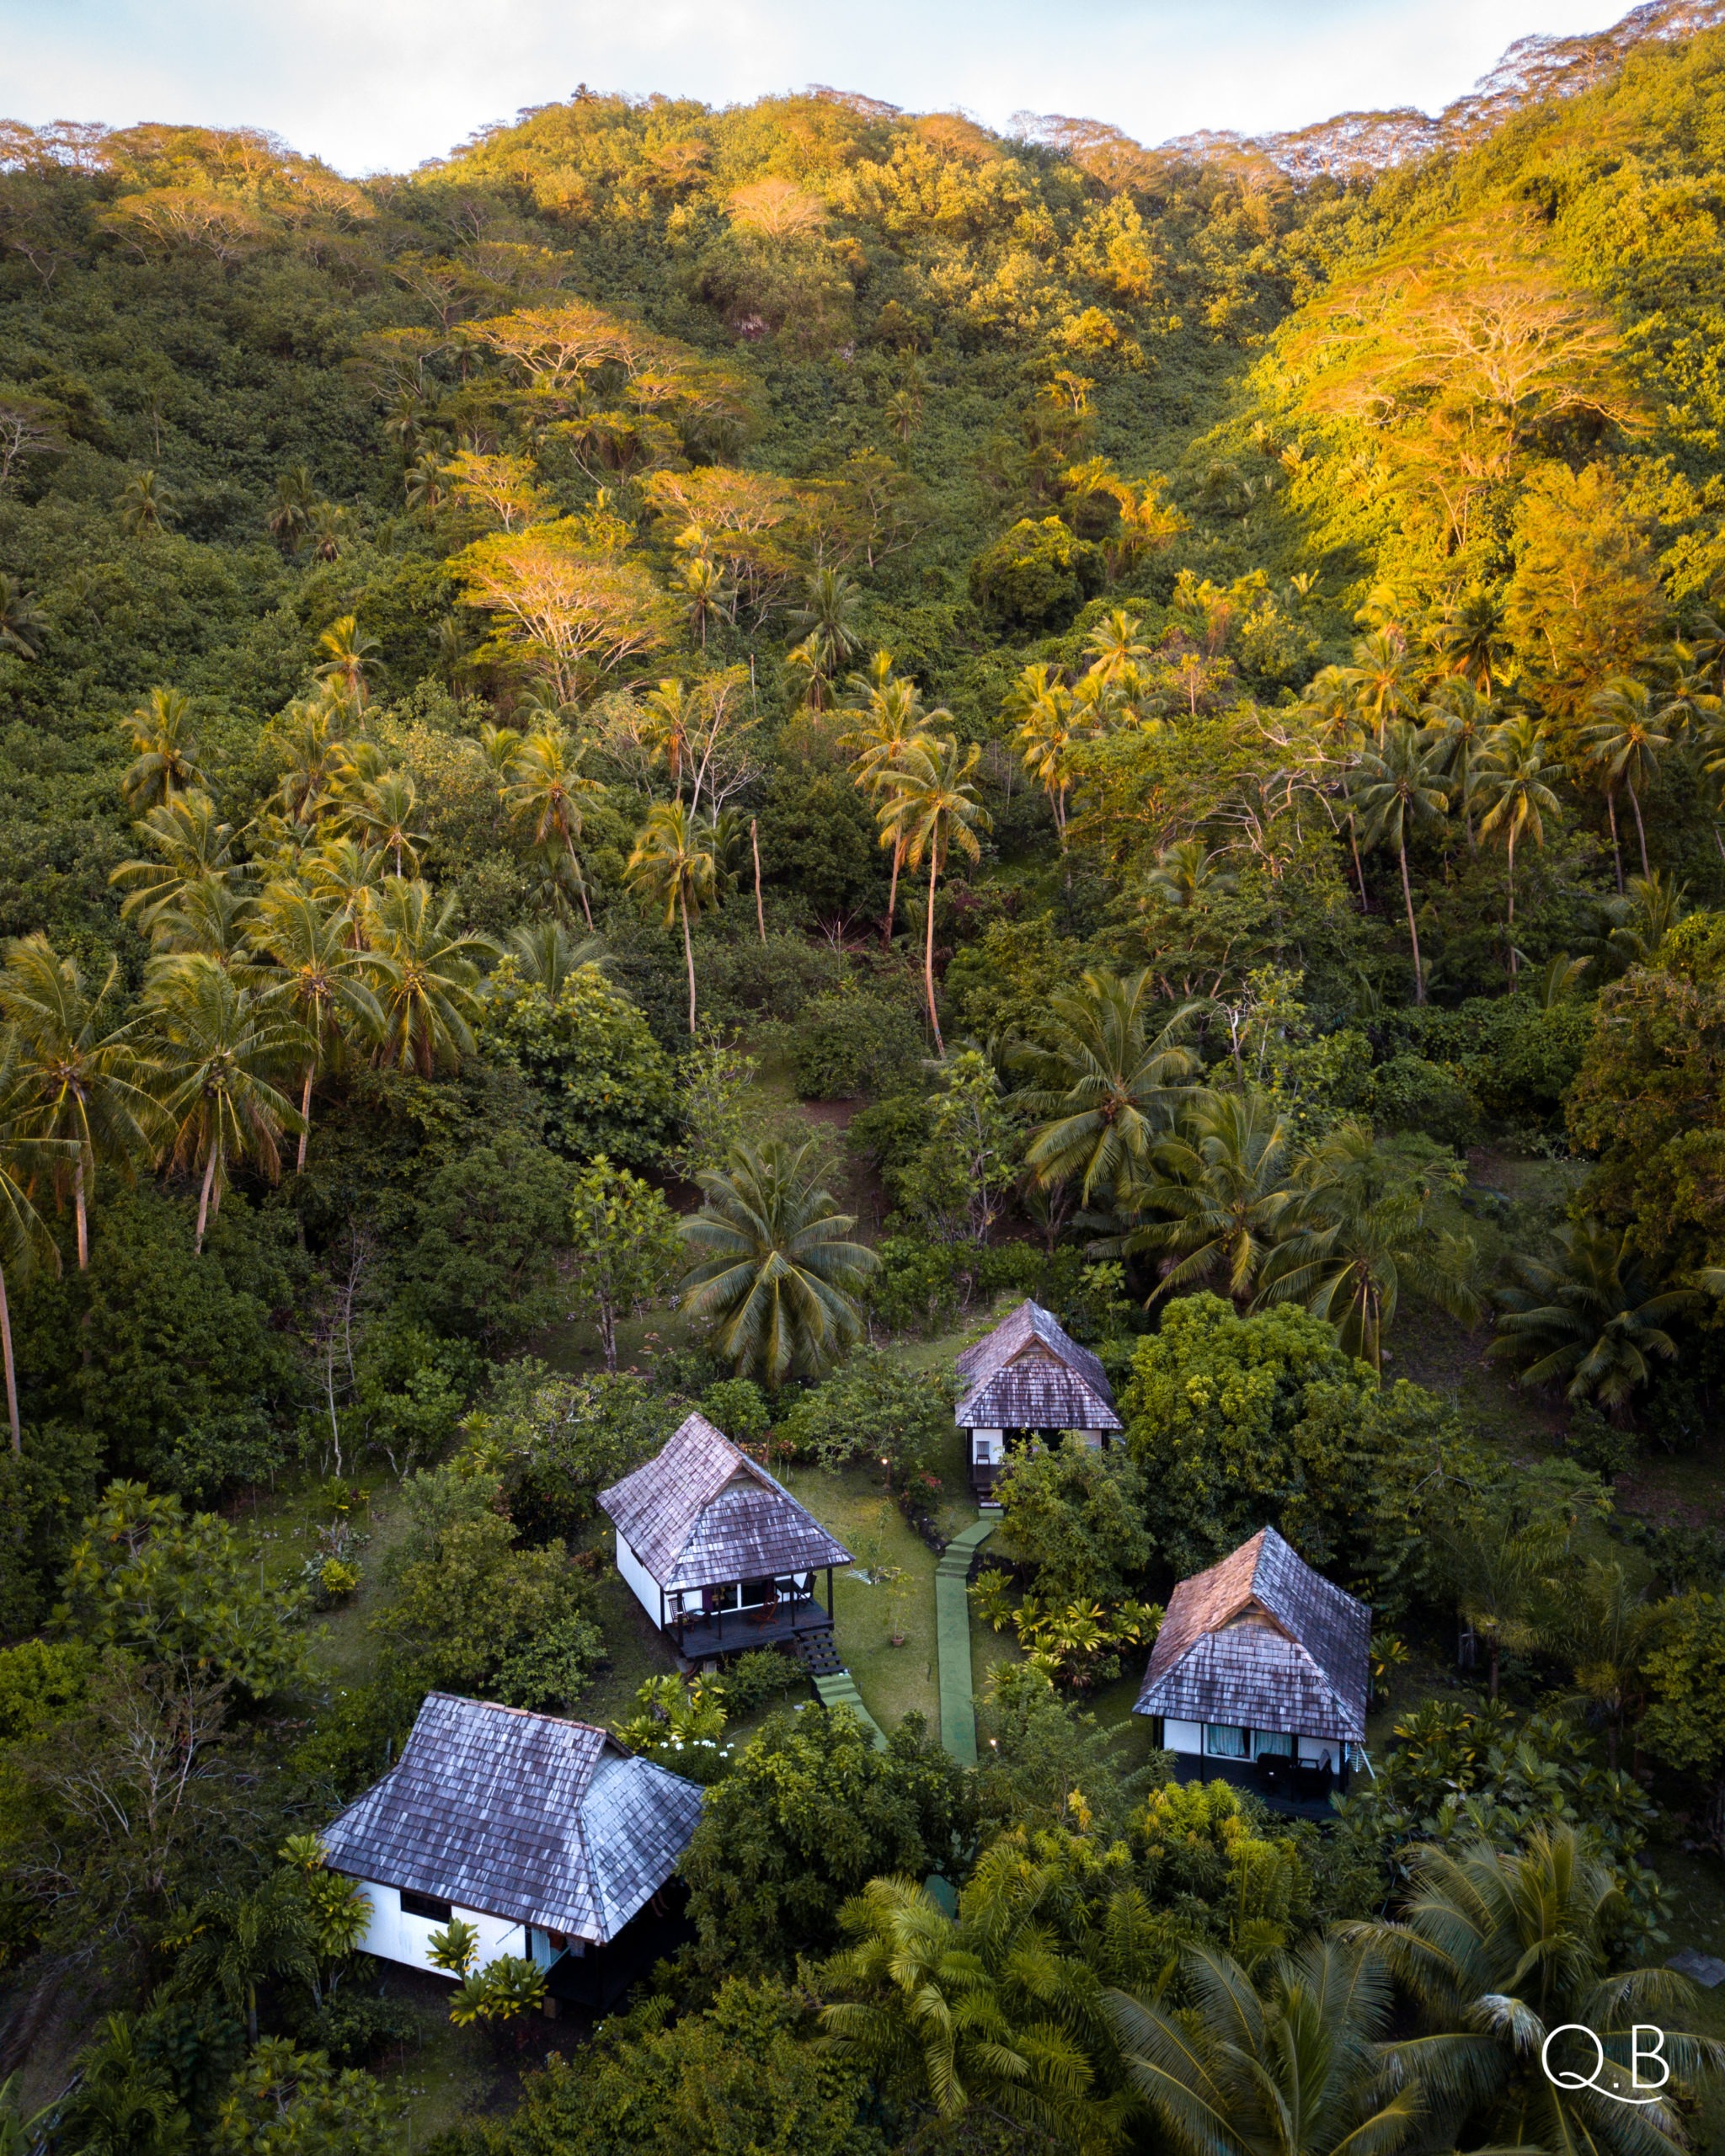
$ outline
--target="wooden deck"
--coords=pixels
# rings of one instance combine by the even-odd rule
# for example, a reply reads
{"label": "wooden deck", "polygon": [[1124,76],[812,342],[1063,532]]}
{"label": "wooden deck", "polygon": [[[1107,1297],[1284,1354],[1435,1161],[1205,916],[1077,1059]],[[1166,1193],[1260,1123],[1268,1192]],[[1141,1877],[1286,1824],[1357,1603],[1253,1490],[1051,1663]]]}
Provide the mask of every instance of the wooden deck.
{"label": "wooden deck", "polygon": [[688,1618],[666,1626],[665,1637],[690,1660],[739,1653],[791,1640],[800,1635],[832,1630],[832,1619],[824,1604],[810,1597],[795,1601],[782,1600],[769,1615],[758,1609],[742,1609],[720,1613],[712,1617]]}
{"label": "wooden deck", "polygon": [[1176,1779],[1183,1783],[1224,1780],[1256,1795],[1269,1811],[1282,1816],[1307,1819],[1322,1824],[1334,1820],[1330,1796],[1345,1794],[1352,1776],[1343,1774],[1332,1777],[1328,1791],[1320,1795],[1316,1774],[1300,1776],[1297,1785],[1293,1774],[1273,1777],[1261,1776],[1255,1765],[1220,1757],[1173,1753]]}

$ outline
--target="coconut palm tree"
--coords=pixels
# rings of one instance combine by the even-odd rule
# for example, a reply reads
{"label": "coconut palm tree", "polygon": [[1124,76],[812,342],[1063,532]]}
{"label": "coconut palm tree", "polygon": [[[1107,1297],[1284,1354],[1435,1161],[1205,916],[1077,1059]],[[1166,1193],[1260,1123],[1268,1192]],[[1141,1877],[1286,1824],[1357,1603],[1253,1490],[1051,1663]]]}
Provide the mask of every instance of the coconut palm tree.
{"label": "coconut palm tree", "polygon": [[379,647],[378,639],[361,631],[354,615],[344,615],[320,633],[318,647],[322,657],[313,670],[315,677],[344,700],[355,712],[362,711],[369,697],[367,671]]}
{"label": "coconut palm tree", "polygon": [[11,577],[0,573],[0,649],[13,651],[27,661],[36,658],[47,623],[46,618]]}
{"label": "coconut palm tree", "polygon": [[1519,1253],[1512,1261],[1514,1284],[1499,1292],[1498,1337],[1487,1352],[1496,1357],[1522,1361],[1519,1380],[1523,1385],[1566,1380],[1566,1395],[1573,1403],[1596,1398],[1617,1420],[1626,1417],[1634,1393],[1652,1375],[1650,1357],[1669,1360],[1679,1351],[1665,1324],[1698,1308],[1701,1295],[1690,1286],[1657,1288],[1633,1245],[1633,1230],[1618,1231],[1591,1218],[1569,1224],[1557,1232],[1556,1253],[1549,1259]]}
{"label": "coconut palm tree", "polygon": [[1481,1313],[1476,1246],[1471,1235],[1434,1232],[1429,1222],[1432,1206],[1466,1179],[1452,1153],[1412,1136],[1383,1144],[1364,1123],[1345,1122],[1305,1150],[1295,1166],[1300,1193],[1288,1217],[1291,1232],[1266,1268],[1263,1301],[1296,1300],[1333,1326],[1346,1351],[1381,1369],[1384,1336],[1395,1320],[1403,1278],[1450,1314],[1471,1324]]}
{"label": "coconut palm tree", "polygon": [[[853,782],[873,801],[889,787],[893,771],[913,750],[928,747],[932,725],[952,723],[950,712],[939,707],[931,712],[923,706],[916,683],[893,675],[890,654],[878,652],[868,675],[852,675],[847,705],[859,715],[838,741],[851,755]],[[897,887],[903,865],[905,847],[903,836],[883,831],[880,844],[892,851],[889,903],[883,929],[883,942],[889,947],[895,918]]]}
{"label": "coconut palm tree", "polygon": [[1039,1043],[1015,1047],[1012,1059],[1031,1081],[1023,1102],[1031,1113],[1049,1118],[1033,1132],[1025,1159],[1039,1187],[1077,1182],[1081,1204],[1112,1203],[1124,1181],[1146,1166],[1153,1144],[1167,1128],[1182,1089],[1199,1070],[1199,1059],[1186,1040],[1200,1006],[1190,1003],[1169,1014],[1151,1031],[1151,1022],[1158,1014],[1151,974],[1146,969],[1124,979],[1097,969],[1085,972],[1077,986],[1055,994]]}
{"label": "coconut palm tree", "polygon": [[59,957],[40,931],[7,943],[0,983],[0,1010],[15,1049],[20,1080],[35,1092],[40,1134],[72,1145],[74,1154],[54,1161],[56,1193],[63,1195],[68,1183],[75,1215],[77,1265],[83,1271],[88,1263],[88,1212],[100,1164],[125,1166],[145,1150],[152,1109],[133,1024],[111,1026],[109,1022],[120,980],[118,960],[110,960],[99,988],[91,994],[74,960]]}
{"label": "coconut palm tree", "polygon": [[497,947],[489,937],[462,932],[457,925],[457,903],[450,896],[439,906],[427,883],[393,878],[371,900],[364,916],[369,977],[382,1013],[377,1052],[380,1060],[427,1077],[442,1065],[456,1065],[475,1050],[471,1022],[480,1007],[482,960],[495,955]]}
{"label": "coconut palm tree", "polygon": [[122,529],[133,537],[170,531],[175,513],[175,497],[173,490],[153,469],[144,469],[133,475],[118,499]]}
{"label": "coconut palm tree", "polygon": [[977,1889],[967,1887],[961,1918],[949,1915],[925,1884],[903,1876],[873,1878],[839,1913],[851,1945],[824,1966],[822,1988],[833,2001],[821,2010],[822,2028],[838,2052],[941,2120],[954,2121],[973,2109],[1001,2115],[1034,2133],[1038,2146],[1100,2149],[1116,2146],[1125,2105],[1097,2090],[1095,2068],[1076,2024],[1093,2018],[1107,2041],[1097,1985],[1083,1961],[1056,1952],[1034,1905],[975,1909]]}
{"label": "coconut palm tree", "polygon": [[350,830],[390,857],[394,877],[399,880],[408,870],[418,874],[419,849],[425,844],[425,834],[414,827],[419,803],[412,779],[398,771],[387,771],[372,782],[364,784],[352,792],[344,809],[344,819]]}
{"label": "coconut palm tree", "polygon": [[1498,721],[1495,704],[1464,675],[1455,675],[1439,684],[1418,713],[1422,725],[1442,746],[1443,768],[1451,781],[1461,808],[1469,855],[1477,850],[1473,814],[1476,760],[1484,740]]}
{"label": "coconut palm tree", "polygon": [[1608,940],[1611,948],[1633,964],[1648,964],[1669,932],[1687,914],[1687,887],[1656,871],[1649,877],[1631,877],[1626,892],[1614,901],[1607,900],[1604,909],[1613,923]]}
{"label": "coconut palm tree", "polygon": [[698,919],[702,906],[715,901],[716,864],[711,826],[679,800],[654,804],[626,866],[626,880],[648,904],[662,907],[665,927],[681,921],[688,986],[688,1027],[692,1038],[697,1025],[697,989],[691,931],[692,919]]}
{"label": "coconut palm tree", "polygon": [[506,940],[505,955],[514,960],[517,980],[542,988],[550,1002],[555,1003],[569,975],[585,965],[605,966],[609,961],[604,938],[595,935],[575,942],[560,920],[549,919],[512,930]]}
{"label": "coconut palm tree", "polygon": [[1526,835],[1538,848],[1544,846],[1544,817],[1560,814],[1560,803],[1547,779],[1557,776],[1559,767],[1547,762],[1538,728],[1530,715],[1518,712],[1491,729],[1477,766],[1477,789],[1490,805],[1480,827],[1482,837],[1501,834],[1507,848],[1509,973],[1512,990],[1517,981],[1519,954],[1514,946],[1515,852],[1519,838]]}
{"label": "coconut palm tree", "polygon": [[[1670,2090],[1646,2101],[1649,2090],[1630,2089],[1633,2025],[1658,2024],[1675,2084],[1719,2068],[1725,2047],[1684,2031],[1678,2018],[1696,1997],[1689,1981],[1662,1966],[1613,1969],[1610,1944],[1629,1915],[1622,1886],[1614,1870],[1591,1853],[1583,1831],[1563,1822],[1534,1833],[1522,1849],[1501,1849],[1482,1842],[1455,1849],[1422,1848],[1412,1852],[1413,1888],[1398,1921],[1368,1920],[1344,1926],[1345,1935],[1381,1958],[1420,2011],[1427,2032],[1395,2038],[1387,2054],[1395,2070],[1423,2091],[1432,2147],[1477,2144],[1609,2156],[1679,2156],[1690,2146]],[[1594,2031],[1606,2056],[1599,2088],[1590,2086],[1595,2057],[1590,2044],[1566,2057],[1560,2037],[1549,2055],[1564,2082],[1546,2071],[1546,2040],[1563,2025]]]}
{"label": "coconut palm tree", "polygon": [[1391,722],[1410,717],[1418,705],[1419,661],[1408,649],[1402,631],[1391,624],[1373,632],[1355,643],[1351,664],[1338,670],[1338,681],[1346,688],[1359,718],[1381,744],[1386,728]]}
{"label": "coconut palm tree", "polygon": [[1152,647],[1142,638],[1143,616],[1123,608],[1116,608],[1094,626],[1086,637],[1085,649],[1091,661],[1087,671],[1105,684],[1129,691],[1142,662],[1152,657]]}
{"label": "coconut palm tree", "polygon": [[1615,805],[1618,786],[1627,790],[1636,820],[1642,878],[1650,874],[1640,795],[1655,779],[1659,755],[1671,745],[1671,735],[1661,728],[1648,687],[1632,679],[1621,677],[1611,681],[1591,700],[1599,718],[1583,730],[1582,738],[1589,745],[1589,760],[1601,770],[1607,799],[1618,890],[1622,893],[1624,883]]}
{"label": "coconut palm tree", "polygon": [[862,595],[859,586],[837,569],[823,567],[807,578],[804,605],[788,611],[792,626],[801,633],[804,670],[809,675],[809,701],[816,708],[825,708],[832,680],[861,644],[857,621]]}
{"label": "coconut palm tree", "polygon": [[585,774],[580,768],[586,744],[572,743],[563,731],[547,728],[526,736],[513,752],[501,798],[515,819],[532,821],[534,841],[544,846],[559,843],[566,853],[570,877],[577,890],[590,932],[594,924],[576,842],[583,833],[582,799],[604,795],[603,782]]}
{"label": "coconut palm tree", "polygon": [[1397,854],[1415,976],[1416,1003],[1426,1001],[1425,982],[1407,864],[1407,841],[1411,830],[1442,825],[1448,808],[1449,790],[1442,776],[1443,745],[1423,739],[1411,722],[1397,719],[1381,731],[1378,748],[1363,750],[1350,777],[1349,790],[1367,849],[1382,842],[1393,846]]}
{"label": "coconut palm tree", "polygon": [[1217,1281],[1242,1310],[1251,1308],[1263,1287],[1270,1260],[1298,1228],[1297,1134],[1291,1119],[1270,1096],[1256,1089],[1217,1091],[1191,1090],[1182,1102],[1177,1130],[1157,1141],[1145,1174],[1133,1177],[1118,1200],[1122,1209],[1140,1216],[1140,1224],[1099,1248],[1156,1257],[1163,1276],[1151,1300],[1200,1282]]}
{"label": "coconut palm tree", "polygon": [[1188,911],[1210,899],[1225,895],[1235,889],[1237,878],[1222,867],[1220,854],[1207,850],[1201,838],[1189,837],[1167,844],[1156,855],[1155,866],[1146,878],[1146,889],[1166,905],[1178,910]]}
{"label": "coconut palm tree", "polygon": [[814,1179],[814,1139],[797,1148],[777,1139],[757,1147],[740,1144],[731,1149],[724,1166],[698,1174],[704,1203],[678,1226],[692,1262],[681,1283],[680,1307],[691,1317],[712,1321],[713,1346],[743,1374],[753,1374],[776,1389],[790,1375],[816,1375],[860,1336],[862,1321],[853,1294],[879,1262],[871,1249],[850,1239],[855,1216],[837,1212],[830,1193]]}
{"label": "coconut palm tree", "polygon": [[311,514],[317,498],[315,484],[307,465],[302,462],[283,471],[277,478],[265,514],[265,527],[286,554],[297,554],[302,538],[310,526]]}
{"label": "coconut palm tree", "polygon": [[209,1220],[216,1215],[235,1167],[250,1161],[273,1180],[280,1171],[280,1138],[297,1127],[296,1111],[275,1081],[286,1070],[301,1066],[315,1048],[307,1032],[207,957],[184,958],[152,984],[146,998],[147,1017],[154,1037],[158,1106],[168,1129],[167,1155],[172,1166],[199,1174],[200,1188],[194,1247],[200,1253]]}
{"label": "coconut palm tree", "polygon": [[158,686],[126,721],[136,752],[136,760],[121,778],[121,792],[129,807],[143,813],[199,788],[207,788],[208,780],[198,760],[198,747],[191,731],[191,702],[182,691]]}
{"label": "coconut palm tree", "polygon": [[1183,1965],[1196,2012],[1179,2015],[1114,1991],[1108,2001],[1130,2079],[1172,2148],[1183,2156],[1387,2156],[1410,2145],[1419,2130],[1423,2107],[1419,2089],[1388,2070],[1392,1989],[1384,1959],[1369,1946],[1324,1938],[1263,1965],[1255,1976],[1225,1953],[1204,1948],[1188,1949]]}
{"label": "coconut palm tree", "polygon": [[17,1034],[9,1027],[0,1034],[0,1358],[3,1364],[12,1449],[15,1456],[22,1452],[22,1438],[8,1286],[29,1279],[40,1265],[56,1275],[60,1270],[59,1250],[31,1195],[40,1175],[75,1164],[78,1147],[73,1139],[41,1134],[40,1099],[31,1075],[22,1061]]}
{"label": "coconut palm tree", "polygon": [[1578,1572],[1567,1569],[1559,1589],[1554,1586],[1538,1627],[1542,1647],[1571,1668],[1573,1701],[1592,1721],[1605,1723],[1609,1769],[1616,1770],[1625,1726],[1636,1718],[1645,1694],[1647,1661],[1664,1636],[1670,1623],[1671,1606],[1632,1589],[1622,1563],[1589,1556]]}
{"label": "coconut palm tree", "polygon": [[1506,630],[1506,605],[1501,597],[1483,590],[1475,590],[1450,607],[1444,616],[1434,641],[1441,657],[1454,671],[1452,678],[1467,681],[1484,699],[1492,696],[1494,680],[1514,654],[1513,640]]}
{"label": "coconut palm tree", "polygon": [[937,1056],[945,1057],[934,993],[933,950],[935,900],[938,878],[954,847],[973,862],[980,859],[979,834],[993,827],[973,777],[981,754],[975,743],[962,750],[953,738],[925,739],[909,744],[885,782],[888,798],[878,814],[884,835],[902,850],[906,865],[916,870],[926,857],[929,870],[924,959],[926,998]]}
{"label": "coconut palm tree", "polygon": [[190,886],[208,879],[232,888],[243,883],[247,871],[233,852],[234,827],[222,821],[208,794],[196,791],[175,797],[152,809],[134,828],[156,854],[156,859],[136,858],[122,862],[109,873],[109,883],[126,892],[120,910],[123,919],[136,918],[142,931],[150,933],[158,914],[178,903]]}
{"label": "coconut palm tree", "polygon": [[274,734],[284,760],[281,776],[271,798],[297,825],[310,826],[335,802],[350,767],[350,753],[342,730],[345,713],[328,696],[292,703]]}
{"label": "coconut palm tree", "polygon": [[266,1001],[290,1014],[302,1027],[311,1043],[302,1079],[296,1172],[304,1172],[309,1138],[312,1088],[316,1077],[350,1033],[375,1039],[383,1027],[382,1011],[366,975],[367,957],[353,942],[349,916],[295,885],[276,885],[265,892],[259,907],[259,942],[273,962],[264,988]]}
{"label": "coconut palm tree", "polygon": [[1040,784],[1050,804],[1062,852],[1067,843],[1067,799],[1072,780],[1071,750],[1078,735],[1072,692],[1060,679],[1058,671],[1044,662],[1025,667],[1003,706],[1002,717],[1017,722],[1017,734],[1025,768]]}
{"label": "coconut palm tree", "polygon": [[255,957],[251,941],[256,917],[255,902],[248,893],[211,878],[187,881],[172,902],[158,907],[150,917],[149,929],[153,954],[149,969],[151,975],[178,957],[202,953],[251,983]]}

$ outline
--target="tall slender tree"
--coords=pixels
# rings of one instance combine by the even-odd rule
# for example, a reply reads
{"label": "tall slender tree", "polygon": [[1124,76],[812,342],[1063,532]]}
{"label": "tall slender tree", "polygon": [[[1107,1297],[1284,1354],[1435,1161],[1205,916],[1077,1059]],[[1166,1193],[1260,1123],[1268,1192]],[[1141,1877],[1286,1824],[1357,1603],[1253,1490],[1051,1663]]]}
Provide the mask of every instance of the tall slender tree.
{"label": "tall slender tree", "polygon": [[1509,948],[1508,968],[1512,990],[1517,983],[1519,955],[1514,942],[1515,855],[1519,840],[1527,835],[1538,848],[1544,845],[1544,818],[1560,814],[1560,803],[1549,782],[1559,769],[1547,760],[1539,728],[1529,714],[1518,712],[1498,724],[1488,735],[1478,766],[1478,788],[1489,805],[1480,827],[1482,837],[1501,836],[1506,846],[1508,874],[1506,929]]}
{"label": "tall slender tree", "polygon": [[626,867],[626,881],[648,904],[662,909],[665,926],[681,921],[688,988],[688,1028],[692,1038],[697,1030],[697,985],[691,929],[704,905],[713,903],[716,894],[717,867],[712,827],[680,800],[654,804]]}
{"label": "tall slender tree", "polygon": [[101,1165],[126,1166],[146,1150],[153,1106],[135,1025],[109,1023],[120,981],[120,963],[111,959],[99,987],[92,994],[73,959],[59,958],[43,933],[8,942],[0,976],[0,1015],[10,1030],[19,1082],[35,1092],[39,1133],[73,1150],[52,1157],[53,1181],[61,1196],[71,1188],[79,1270],[89,1262],[88,1211]]}
{"label": "tall slender tree", "polygon": [[1386,842],[1397,850],[1414,971],[1416,1003],[1426,1001],[1425,979],[1408,869],[1407,843],[1411,831],[1443,825],[1450,793],[1442,776],[1443,744],[1423,739],[1410,722],[1397,719],[1381,733],[1379,747],[1364,749],[1350,779],[1350,794],[1361,819],[1366,846]]}
{"label": "tall slender tree", "polygon": [[34,1203],[32,1190],[39,1175],[76,1159],[77,1147],[74,1140],[41,1134],[39,1097],[31,1074],[21,1065],[17,1037],[10,1027],[0,1033],[0,1342],[13,1454],[22,1452],[22,1433],[8,1289],[30,1278],[40,1266],[56,1274],[60,1269],[59,1247]]}
{"label": "tall slender tree", "polygon": [[193,734],[190,699],[177,689],[159,686],[151,691],[145,702],[135,708],[126,723],[135,751],[135,760],[121,779],[121,792],[129,806],[140,814],[173,802],[179,797],[208,786],[209,781],[199,760],[199,747]]}
{"label": "tall slender tree", "polygon": [[349,916],[297,887],[277,886],[265,891],[259,909],[259,941],[273,962],[264,990],[266,1001],[286,1011],[303,1027],[309,1042],[301,1085],[296,1172],[303,1173],[307,1160],[314,1081],[348,1035],[374,1040],[383,1028],[382,1011],[366,975],[367,957],[352,941]]}
{"label": "tall slender tree", "polygon": [[581,768],[585,744],[573,744],[562,730],[546,728],[523,738],[513,755],[501,798],[516,818],[531,822],[536,844],[562,846],[590,932],[594,926],[585,879],[576,844],[584,830],[582,801],[602,796],[606,790],[601,782],[587,775]]}
{"label": "tall slender tree", "polygon": [[302,1026],[274,1008],[210,958],[187,958],[153,985],[147,1001],[160,1075],[158,1102],[168,1131],[167,1151],[171,1165],[195,1173],[200,1187],[194,1246],[199,1252],[236,1166],[250,1161],[272,1179],[280,1171],[280,1138],[297,1127],[296,1112],[276,1081],[312,1052],[312,1039]]}
{"label": "tall slender tree", "polygon": [[902,846],[906,864],[916,870],[927,860],[928,871],[924,963],[926,1000],[937,1055],[945,1058],[934,990],[933,952],[935,905],[938,879],[954,848],[973,862],[981,857],[979,835],[992,829],[974,777],[981,752],[974,742],[963,750],[953,738],[948,737],[912,743],[887,779],[888,798],[878,814],[884,832]]}

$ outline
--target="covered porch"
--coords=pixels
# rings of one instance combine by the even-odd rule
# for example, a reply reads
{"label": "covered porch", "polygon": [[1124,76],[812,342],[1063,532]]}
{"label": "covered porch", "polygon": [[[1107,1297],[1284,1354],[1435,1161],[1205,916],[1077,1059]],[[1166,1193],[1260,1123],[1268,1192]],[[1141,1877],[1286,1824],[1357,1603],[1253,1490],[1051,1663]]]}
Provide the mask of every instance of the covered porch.
{"label": "covered porch", "polygon": [[690,1660],[728,1656],[795,1640],[801,1636],[831,1632],[833,1626],[833,1573],[830,1566],[825,1570],[825,1600],[820,1598],[816,1574],[793,1575],[772,1579],[722,1583],[672,1598],[677,1606],[668,1609],[664,1630],[680,1652]]}

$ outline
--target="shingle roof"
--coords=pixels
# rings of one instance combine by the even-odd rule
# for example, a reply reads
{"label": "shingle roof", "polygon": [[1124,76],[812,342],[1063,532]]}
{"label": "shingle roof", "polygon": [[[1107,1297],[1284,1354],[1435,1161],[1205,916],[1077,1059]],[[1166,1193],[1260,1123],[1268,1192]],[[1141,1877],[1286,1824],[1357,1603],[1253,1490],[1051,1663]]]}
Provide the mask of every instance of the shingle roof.
{"label": "shingle roof", "polygon": [[1370,1609],[1307,1566],[1274,1529],[1266,1528],[1218,1564],[1176,1587],[1152,1652],[1135,1712],[1354,1742],[1364,1741],[1369,1677]]}
{"label": "shingle roof", "polygon": [[963,1428],[1119,1430],[1122,1426],[1103,1365],[1093,1353],[1073,1342],[1051,1314],[1033,1301],[1026,1301],[956,1359],[957,1372],[969,1385],[954,1412],[955,1422]]}
{"label": "shingle roof", "polygon": [[652,1578],[667,1593],[851,1563],[851,1555],[764,1469],[751,1460],[699,1413],[689,1416],[655,1457],[599,1495],[598,1502]]}
{"label": "shingle roof", "polygon": [[323,1838],[332,1868],[360,1878],[447,1900],[460,1906],[601,1943],[610,1940],[670,1876],[701,1814],[701,1787],[627,1751],[603,1730],[579,1722],[435,1692],[426,1696],[397,1765],[325,1829]]}

